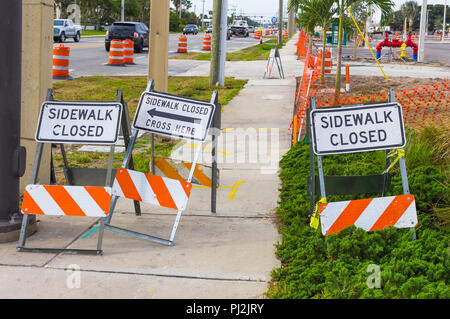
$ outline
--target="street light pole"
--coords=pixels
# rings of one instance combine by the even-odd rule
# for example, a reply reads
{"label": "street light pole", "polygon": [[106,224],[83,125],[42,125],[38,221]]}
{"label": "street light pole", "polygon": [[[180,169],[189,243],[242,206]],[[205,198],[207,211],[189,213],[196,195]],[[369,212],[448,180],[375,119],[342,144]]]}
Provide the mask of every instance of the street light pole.
{"label": "street light pole", "polygon": [[204,31],[204,12],[205,4],[205,0],[203,0],[202,14],[201,25],[202,31]]}
{"label": "street light pole", "polygon": [[427,0],[423,0],[422,3],[420,21],[419,41],[418,56],[418,62],[424,62],[424,49],[426,30],[427,26],[426,26],[427,6]]}
{"label": "street light pole", "polygon": [[125,16],[124,12],[125,0],[121,0],[121,21],[125,21]]}

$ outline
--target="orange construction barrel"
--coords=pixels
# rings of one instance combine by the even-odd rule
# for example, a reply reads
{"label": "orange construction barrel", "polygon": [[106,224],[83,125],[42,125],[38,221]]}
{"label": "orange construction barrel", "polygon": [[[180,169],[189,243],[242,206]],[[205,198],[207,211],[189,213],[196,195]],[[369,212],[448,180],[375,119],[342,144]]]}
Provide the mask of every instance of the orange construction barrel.
{"label": "orange construction barrel", "polygon": [[178,44],[178,48],[177,52],[180,53],[187,53],[187,36],[183,35],[180,35],[179,38]]}
{"label": "orange construction barrel", "polygon": [[203,41],[203,45],[202,50],[210,51],[211,49],[211,35],[207,34],[204,37]]}
{"label": "orange construction barrel", "polygon": [[123,63],[128,64],[135,64],[134,61],[134,43],[132,40],[128,39],[122,41],[123,47]]}
{"label": "orange construction barrel", "polygon": [[54,79],[72,79],[69,75],[69,62],[70,48],[63,45],[65,44],[61,44],[53,47],[53,64],[52,71]]}
{"label": "orange construction barrel", "polygon": [[108,65],[115,66],[124,66],[124,56],[123,45],[122,41],[117,39],[112,39],[110,45],[109,58]]}

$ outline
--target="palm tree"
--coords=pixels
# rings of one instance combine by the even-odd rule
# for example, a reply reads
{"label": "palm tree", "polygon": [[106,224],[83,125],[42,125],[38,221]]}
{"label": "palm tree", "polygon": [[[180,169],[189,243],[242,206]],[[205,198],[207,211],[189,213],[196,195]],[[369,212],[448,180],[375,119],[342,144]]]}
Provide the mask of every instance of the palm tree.
{"label": "palm tree", "polygon": [[412,26],[415,18],[418,14],[420,10],[420,9],[416,1],[408,1],[401,5],[400,10],[402,14],[403,17],[409,21],[409,26],[408,31],[412,31]]}
{"label": "palm tree", "polygon": [[[325,56],[326,38],[326,31],[336,11],[335,7],[334,9],[335,0],[291,0],[289,6],[289,10],[301,9],[300,19],[299,19],[302,25],[308,27],[309,31],[313,33],[316,26],[320,26],[322,29],[323,38],[322,49],[323,60]],[[324,79],[325,63],[321,63],[322,68],[321,73],[321,81],[323,82]]]}
{"label": "palm tree", "polygon": [[342,32],[343,26],[344,10],[352,5],[370,5],[381,10],[382,14],[382,21],[387,16],[391,14],[395,3],[391,0],[334,0],[338,3],[339,9],[339,28],[338,39],[337,62],[335,84],[335,103],[339,102],[341,83],[341,76],[342,54]]}

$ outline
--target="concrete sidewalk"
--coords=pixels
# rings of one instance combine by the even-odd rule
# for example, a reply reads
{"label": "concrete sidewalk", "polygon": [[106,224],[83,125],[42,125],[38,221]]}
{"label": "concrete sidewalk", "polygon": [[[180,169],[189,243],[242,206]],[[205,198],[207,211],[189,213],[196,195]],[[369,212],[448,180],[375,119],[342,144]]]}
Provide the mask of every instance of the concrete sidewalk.
{"label": "concrete sidewalk", "polygon": [[[287,79],[262,79],[267,61],[227,64],[227,75],[250,79],[244,89],[229,103],[224,107],[222,115],[222,134],[219,140],[219,151],[220,187],[218,191],[217,214],[210,213],[210,188],[194,187],[186,212],[182,216],[173,247],[164,246],[105,230],[102,256],[63,255],[19,253],[15,251],[16,243],[0,244],[0,298],[263,298],[268,286],[272,269],[280,265],[275,255],[275,245],[280,238],[275,219],[275,210],[277,206],[279,182],[277,172],[279,159],[290,148],[290,134],[288,129],[291,119],[295,88],[295,76],[301,75],[303,64],[295,59],[295,35],[280,52]],[[97,234],[85,235],[99,220],[88,218],[39,216],[39,231],[28,239],[27,246],[49,247],[96,248]],[[133,213],[132,202],[128,200],[119,200],[112,222],[113,225],[168,239],[176,212],[146,204],[142,205],[143,215],[137,218]],[[173,152],[172,157],[186,159],[192,156],[193,147],[188,142]],[[201,155],[202,161],[206,162],[210,156],[210,145],[206,142]],[[192,76],[205,71],[200,69],[190,71]],[[80,269],[79,274],[70,269]]]}

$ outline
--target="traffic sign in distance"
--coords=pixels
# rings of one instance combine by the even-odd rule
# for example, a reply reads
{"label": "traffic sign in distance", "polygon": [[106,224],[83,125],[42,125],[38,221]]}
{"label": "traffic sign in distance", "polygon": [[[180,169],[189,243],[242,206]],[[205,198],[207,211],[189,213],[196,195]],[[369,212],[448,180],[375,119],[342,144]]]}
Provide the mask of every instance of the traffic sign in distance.
{"label": "traffic sign in distance", "polygon": [[311,111],[310,122],[311,120],[313,150],[316,155],[362,152],[367,151],[400,148],[404,147],[406,142],[401,106],[399,103],[383,103],[379,104],[356,106],[348,106],[337,108],[324,108]]}
{"label": "traffic sign in distance", "polygon": [[42,104],[39,116],[35,139],[39,142],[53,143],[108,144],[114,144],[117,142],[122,112],[122,104],[115,102],[77,102],[47,101]]}
{"label": "traffic sign in distance", "polygon": [[271,20],[272,24],[276,24],[278,22],[278,18],[276,17],[272,17]]}
{"label": "traffic sign in distance", "polygon": [[165,93],[155,92],[144,92],[141,96],[133,123],[133,128],[143,130],[154,133],[191,140],[205,141],[215,109],[215,105],[210,103],[194,99],[190,99]]}

